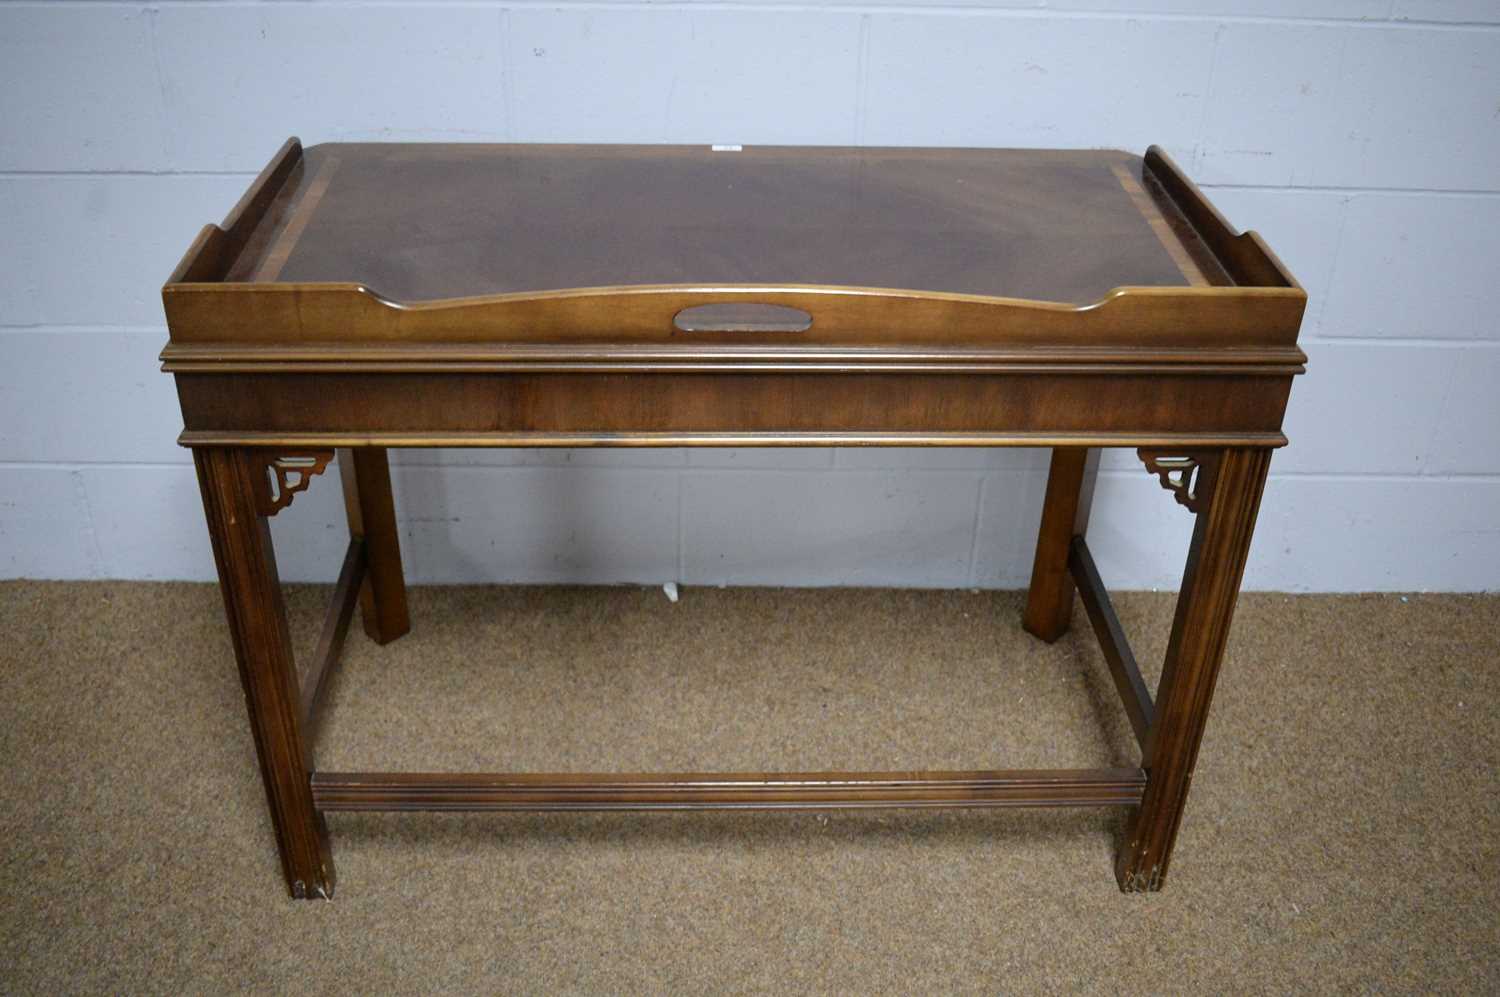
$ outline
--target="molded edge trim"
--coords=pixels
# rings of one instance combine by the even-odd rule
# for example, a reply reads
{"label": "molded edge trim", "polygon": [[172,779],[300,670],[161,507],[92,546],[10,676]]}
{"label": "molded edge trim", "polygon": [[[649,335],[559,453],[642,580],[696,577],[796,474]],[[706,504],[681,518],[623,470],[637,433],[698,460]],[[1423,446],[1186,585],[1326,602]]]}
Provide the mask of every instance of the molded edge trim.
{"label": "molded edge trim", "polygon": [[708,432],[572,433],[512,432],[428,433],[390,432],[362,433],[289,433],[245,431],[185,430],[178,436],[178,444],[187,448],[233,446],[282,448],[359,447],[413,448],[526,447],[866,447],[870,446],[995,447],[1102,447],[1207,448],[1284,447],[1289,441],[1283,433],[1192,434],[1130,433],[844,433],[810,432],[720,433]]}

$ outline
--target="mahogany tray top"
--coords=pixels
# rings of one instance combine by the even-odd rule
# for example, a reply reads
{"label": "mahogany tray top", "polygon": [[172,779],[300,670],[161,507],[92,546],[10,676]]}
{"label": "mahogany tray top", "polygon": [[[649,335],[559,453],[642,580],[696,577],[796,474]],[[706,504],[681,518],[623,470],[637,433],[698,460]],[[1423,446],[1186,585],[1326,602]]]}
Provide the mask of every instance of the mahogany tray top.
{"label": "mahogany tray top", "polygon": [[1086,304],[1123,285],[1181,286],[1206,283],[1194,263],[1178,263],[1133,198],[1142,160],[1124,153],[890,149],[748,149],[718,153],[706,148],[347,144],[313,147],[286,179],[224,277],[230,282],[359,282],[387,299],[404,302],[619,285],[803,284],[897,288]]}
{"label": "mahogany tray top", "polygon": [[[332,144],[305,149],[289,139],[221,224],[205,226],[162,290],[170,337],[161,355],[182,403],[184,445],[192,448],[285,879],[293,897],[331,896],[335,880],[326,813],[354,810],[508,810],[1059,806],[1129,807],[1115,872],[1123,890],[1160,889],[1181,820],[1263,488],[1295,378],[1307,362],[1296,341],[1307,295],[1256,233],[1236,231],[1159,148],[1140,157],[1117,151]],[[470,773],[321,771],[314,756],[322,699],[357,605],[367,635],[383,645],[410,629],[387,447],[584,446],[1047,446],[1053,451],[1023,626],[1047,642],[1067,632],[1078,595],[1140,746],[1140,765],[1102,769],[766,773]],[[1085,540],[1100,447],[1129,447],[1196,521],[1161,679],[1147,688]],[[351,537],[310,669],[298,677],[267,522],[333,465],[336,452]]]}
{"label": "mahogany tray top", "polygon": [[[287,442],[574,445],[592,442],[715,443],[750,434],[773,443],[884,442],[902,432],[945,443],[1256,441],[1278,444],[1286,396],[1307,358],[1295,345],[1306,295],[1257,235],[1236,233],[1162,152],[880,149],[765,149],[335,144],[304,151],[291,139],[221,226],[206,226],[163,290],[171,338],[162,359],[179,381],[189,442],[255,442],[254,432],[280,433]],[[1105,404],[1090,413],[1068,404],[1046,412],[1017,392],[1051,391],[1042,383],[955,378],[896,389],[890,379],[707,381],[654,384],[524,380],[523,374],[746,372],[1068,375],[1070,390]],[[433,395],[430,406],[352,416],[346,382],[227,380],[221,374],[406,374],[410,390]],[[1154,389],[1168,407],[1087,375],[1162,374]],[[495,381],[422,380],[431,374],[513,375],[499,397]]]}

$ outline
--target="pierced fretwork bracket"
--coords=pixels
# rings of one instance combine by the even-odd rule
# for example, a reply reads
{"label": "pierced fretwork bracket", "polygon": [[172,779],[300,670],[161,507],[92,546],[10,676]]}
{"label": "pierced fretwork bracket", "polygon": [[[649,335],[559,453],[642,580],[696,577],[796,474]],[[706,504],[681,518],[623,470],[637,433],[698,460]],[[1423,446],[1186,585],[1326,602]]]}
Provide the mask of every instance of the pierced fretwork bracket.
{"label": "pierced fretwork bracket", "polygon": [[270,517],[290,504],[295,494],[308,488],[313,477],[324,472],[334,455],[332,450],[271,452],[264,457],[264,474],[260,476],[257,503],[259,514]]}
{"label": "pierced fretwork bracket", "polygon": [[1138,449],[1138,456],[1145,464],[1148,471],[1157,475],[1163,488],[1171,492],[1178,503],[1195,513],[1200,510],[1201,494],[1200,484],[1215,458],[1212,454],[1193,452],[1169,452]]}

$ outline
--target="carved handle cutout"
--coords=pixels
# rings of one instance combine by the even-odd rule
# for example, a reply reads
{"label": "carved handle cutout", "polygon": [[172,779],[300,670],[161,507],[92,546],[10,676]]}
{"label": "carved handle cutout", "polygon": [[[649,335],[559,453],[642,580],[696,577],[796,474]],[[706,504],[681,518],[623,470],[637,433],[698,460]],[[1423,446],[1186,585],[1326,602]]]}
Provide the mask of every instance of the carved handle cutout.
{"label": "carved handle cutout", "polygon": [[808,312],[793,307],[761,303],[713,303],[685,308],[674,315],[673,324],[677,331],[687,333],[794,333],[807,331],[812,326],[812,317]]}

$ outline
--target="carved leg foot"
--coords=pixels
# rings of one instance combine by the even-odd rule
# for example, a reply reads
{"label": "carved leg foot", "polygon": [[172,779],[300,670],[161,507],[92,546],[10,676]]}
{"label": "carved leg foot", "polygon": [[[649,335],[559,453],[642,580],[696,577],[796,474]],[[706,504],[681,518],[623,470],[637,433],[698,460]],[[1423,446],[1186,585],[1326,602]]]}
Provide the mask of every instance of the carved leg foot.
{"label": "carved leg foot", "polygon": [[1144,799],[1128,825],[1115,870],[1122,891],[1157,891],[1163,884],[1187,796],[1229,630],[1270,460],[1270,449],[1228,449],[1219,454],[1194,455],[1192,469],[1176,464],[1162,481],[1183,503],[1198,514],[1156,701],[1155,722],[1147,734],[1143,762],[1148,778]]}
{"label": "carved leg foot", "polygon": [[[286,504],[324,464],[303,464],[298,457],[291,467],[307,470],[299,480],[289,480],[277,467],[277,460],[257,451],[231,448],[206,448],[193,451],[229,624],[285,879],[293,898],[332,897],[335,876],[326,828],[312,801],[307,750],[301,723],[300,694],[268,524],[266,517]],[[280,491],[272,491],[268,467],[277,473]]]}

